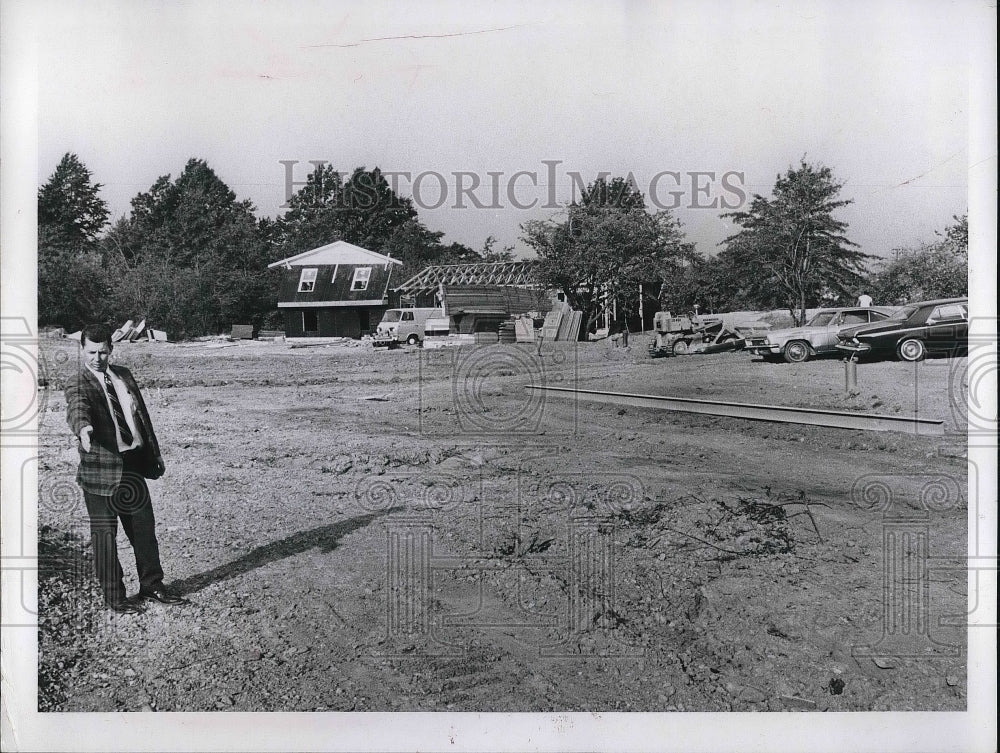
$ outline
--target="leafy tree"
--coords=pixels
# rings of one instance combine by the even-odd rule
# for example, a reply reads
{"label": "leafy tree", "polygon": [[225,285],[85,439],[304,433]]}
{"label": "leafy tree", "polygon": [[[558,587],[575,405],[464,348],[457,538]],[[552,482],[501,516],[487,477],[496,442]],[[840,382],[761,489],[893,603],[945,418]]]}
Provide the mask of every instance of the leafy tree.
{"label": "leafy tree", "polygon": [[123,258],[130,260],[156,257],[181,267],[197,267],[222,261],[239,264],[245,262],[247,253],[257,254],[260,235],[253,204],[249,200],[237,201],[235,194],[202,159],[190,159],[176,180],[171,182],[169,175],[159,177],[148,192],[141,193],[132,199],[132,215],[119,222],[113,230],[113,236]]}
{"label": "leafy tree", "polygon": [[398,228],[382,247],[381,252],[403,262],[402,268],[393,272],[394,285],[407,279],[431,264],[440,263],[442,248],[440,243],[443,233],[428,230],[419,220],[414,219],[408,221]]}
{"label": "leafy tree", "polygon": [[290,256],[339,240],[343,240],[390,256],[403,262],[403,268],[394,273],[394,279],[405,280],[430,265],[468,263],[486,260],[497,261],[510,259],[512,248],[494,251],[495,240],[489,237],[481,252],[459,243],[442,244],[443,233],[429,230],[421,221],[411,199],[396,194],[378,167],[370,170],[358,168],[346,179],[328,164],[320,164],[308,175],[305,184],[290,198],[288,211],[275,222],[275,240],[281,256]]}
{"label": "leafy tree", "polygon": [[538,255],[537,274],[541,283],[561,290],[572,307],[583,312],[584,327],[581,336],[595,323],[602,301],[636,301],[639,287],[663,279],[676,259],[690,255],[690,246],[684,243],[679,224],[667,210],[652,214],[646,212],[644,196],[627,179],[598,177],[583,193],[580,202],[570,204],[566,222],[532,220],[522,225],[523,239]]}
{"label": "leafy tree", "polygon": [[113,318],[114,310],[107,267],[101,254],[96,251],[73,251],[46,247],[40,239],[39,245],[37,277],[38,285],[38,321],[40,325],[58,325],[71,332],[80,329],[88,323],[106,321]]}
{"label": "leafy tree", "polygon": [[58,324],[70,330],[78,329],[88,322],[102,319],[106,316],[108,284],[103,260],[99,247],[99,235],[106,225],[108,218],[107,204],[100,196],[101,184],[92,182],[92,174],[76,155],[67,153],[38,193],[38,317],[41,324]]}
{"label": "leafy tree", "polygon": [[968,249],[969,245],[968,232],[968,214],[960,216],[952,216],[956,223],[946,228],[944,235],[944,239],[941,243],[942,248],[963,256],[968,257]]}
{"label": "leafy tree", "polygon": [[417,215],[410,198],[397,196],[378,167],[370,171],[358,167],[346,181],[330,165],[320,164],[310,173],[305,184],[289,201],[289,209],[278,222],[278,234],[283,256],[290,256],[340,239],[374,251],[384,252],[391,238],[409,222],[416,221]]}
{"label": "leafy tree", "polygon": [[728,249],[711,258],[707,258],[692,250],[688,254],[677,261],[674,273],[665,276],[659,296],[662,309],[677,312],[693,311],[696,307],[702,314],[745,309],[772,308],[783,305],[779,291],[750,264],[746,264],[746,257],[734,249]]}
{"label": "leafy tree", "polygon": [[947,227],[940,241],[925,244],[915,249],[897,249],[892,259],[883,261],[876,269],[870,279],[868,289],[877,303],[895,304],[939,298],[968,296],[968,234],[967,215],[955,218],[955,224]]}
{"label": "leafy tree", "polygon": [[497,240],[494,236],[490,235],[485,240],[483,246],[478,252],[481,261],[488,263],[497,263],[513,261],[514,257],[513,253],[514,249],[513,245],[504,246],[499,251],[495,247]]}
{"label": "leafy tree", "polygon": [[103,184],[93,183],[91,173],[75,154],[66,153],[46,183],[38,191],[38,217],[39,231],[45,233],[47,244],[76,249],[94,250],[100,233],[107,224],[109,214],[106,202],[98,195]]}
{"label": "leafy tree", "polygon": [[835,182],[830,168],[810,165],[803,162],[798,167],[778,176],[771,199],[754,194],[749,210],[727,213],[742,230],[723,241],[738,266],[755,271],[755,277],[781,291],[784,302],[798,323],[804,322],[806,308],[823,300],[851,299],[862,282],[864,263],[870,256],[859,251],[845,235],[847,223],[834,218],[835,211],[853,202],[849,199],[837,199],[844,184]]}
{"label": "leafy tree", "polygon": [[481,263],[487,260],[478,252],[466,245],[458,242],[453,242],[446,245],[441,245],[437,257],[434,262],[437,264],[464,264]]}
{"label": "leafy tree", "polygon": [[218,332],[239,321],[259,324],[276,303],[276,281],[268,273],[267,264],[273,260],[268,241],[273,233],[273,223],[256,219],[251,201],[238,201],[235,194],[203,160],[190,159],[176,181],[162,175],[149,190],[133,198],[131,216],[117,221],[103,242],[108,256],[120,260],[115,297],[120,316],[142,316],[177,335],[199,335]]}

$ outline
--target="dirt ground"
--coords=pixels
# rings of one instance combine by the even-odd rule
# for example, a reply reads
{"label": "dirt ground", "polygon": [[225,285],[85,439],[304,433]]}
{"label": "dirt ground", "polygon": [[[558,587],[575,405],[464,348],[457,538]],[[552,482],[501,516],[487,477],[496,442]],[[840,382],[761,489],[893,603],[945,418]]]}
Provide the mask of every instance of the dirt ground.
{"label": "dirt ground", "polygon": [[[130,367],[143,387],[167,463],[167,476],[151,484],[166,580],[189,599],[182,607],[151,606],[140,616],[105,613],[92,578],[85,507],[74,481],[77,450],[66,426],[62,385],[78,366],[75,342],[46,342],[39,500],[39,710],[442,711],[962,710],[966,707],[965,635],[966,469],[963,359],[860,364],[858,396],[845,398],[842,363],[767,364],[740,352],[649,360],[640,336],[628,350],[601,343],[392,351],[247,342],[233,347],[137,343],[116,349],[114,359]],[[830,429],[593,404],[527,393],[529,383],[772,404],[834,408],[945,419],[945,437]],[[131,549],[118,535],[130,594],[137,589]]]}

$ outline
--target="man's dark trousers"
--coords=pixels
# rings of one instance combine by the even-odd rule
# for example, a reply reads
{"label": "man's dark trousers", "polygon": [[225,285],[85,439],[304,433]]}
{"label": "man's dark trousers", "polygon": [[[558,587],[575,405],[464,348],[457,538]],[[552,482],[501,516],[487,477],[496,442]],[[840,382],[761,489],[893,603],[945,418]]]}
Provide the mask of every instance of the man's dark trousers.
{"label": "man's dark trousers", "polygon": [[109,497],[83,491],[89,515],[96,573],[104,594],[105,602],[109,604],[120,602],[126,598],[123,574],[117,551],[117,520],[121,519],[124,531],[134,550],[140,583],[140,591],[148,591],[162,586],[164,574],[160,562],[158,544],[155,535],[155,522],[149,490],[140,470],[140,452],[130,451],[122,454],[124,466],[121,482]]}

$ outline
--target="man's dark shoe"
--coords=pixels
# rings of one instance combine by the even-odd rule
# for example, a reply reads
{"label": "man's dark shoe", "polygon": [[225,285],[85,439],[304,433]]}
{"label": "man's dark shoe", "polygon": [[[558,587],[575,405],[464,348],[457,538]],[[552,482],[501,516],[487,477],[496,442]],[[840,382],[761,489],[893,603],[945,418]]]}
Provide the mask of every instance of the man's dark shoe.
{"label": "man's dark shoe", "polygon": [[119,614],[141,614],[146,610],[139,604],[122,599],[122,600],[115,602],[110,602],[106,604],[107,608]]}
{"label": "man's dark shoe", "polygon": [[155,600],[161,603],[169,605],[175,605],[185,603],[185,599],[179,595],[161,587],[152,589],[139,591],[139,597],[146,599]]}

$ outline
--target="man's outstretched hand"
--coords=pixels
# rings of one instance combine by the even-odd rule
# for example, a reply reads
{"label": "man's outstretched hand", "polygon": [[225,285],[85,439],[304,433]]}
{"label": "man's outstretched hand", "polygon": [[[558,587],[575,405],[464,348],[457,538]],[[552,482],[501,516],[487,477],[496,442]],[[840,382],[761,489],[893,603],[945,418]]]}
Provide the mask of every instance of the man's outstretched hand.
{"label": "man's outstretched hand", "polygon": [[85,452],[90,452],[91,448],[91,436],[93,432],[93,426],[86,426],[81,429],[79,436],[79,439],[82,447]]}

